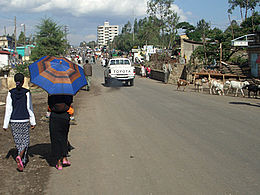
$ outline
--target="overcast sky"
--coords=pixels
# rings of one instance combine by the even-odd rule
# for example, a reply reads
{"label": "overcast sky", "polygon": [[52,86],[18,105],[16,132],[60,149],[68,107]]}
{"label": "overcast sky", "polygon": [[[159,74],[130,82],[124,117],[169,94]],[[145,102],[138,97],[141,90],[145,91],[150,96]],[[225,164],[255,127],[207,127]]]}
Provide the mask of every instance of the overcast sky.
{"label": "overcast sky", "polygon": [[[14,31],[14,18],[16,15],[17,23],[17,34],[19,35],[23,28],[20,24],[25,24],[27,37],[34,33],[36,29],[35,26],[40,23],[41,19],[50,17],[61,26],[67,25],[69,28],[69,34],[68,38],[70,43],[77,46],[82,41],[87,41],[96,40],[97,34],[97,25],[103,25],[104,21],[109,21],[113,25],[120,25],[121,28],[128,20],[133,21],[134,17],[139,18],[145,17],[147,8],[146,4],[147,0],[0,0],[0,35],[4,35],[4,27],[6,25],[7,33],[12,34]],[[227,12],[228,6],[228,0],[175,0],[173,8],[178,14],[182,21],[187,21],[194,25],[202,18],[211,23],[211,25],[219,28],[224,29],[229,25]],[[232,16],[232,19],[240,20],[239,13],[237,9]]]}

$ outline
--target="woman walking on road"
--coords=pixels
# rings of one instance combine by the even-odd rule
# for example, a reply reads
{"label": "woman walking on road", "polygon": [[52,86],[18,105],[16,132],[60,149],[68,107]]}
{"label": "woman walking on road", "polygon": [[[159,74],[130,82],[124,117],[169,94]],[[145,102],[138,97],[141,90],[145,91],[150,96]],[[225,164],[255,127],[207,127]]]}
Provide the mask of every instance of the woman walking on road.
{"label": "woman walking on road", "polygon": [[68,160],[67,158],[68,154],[68,136],[70,124],[70,115],[68,112],[70,108],[73,101],[73,96],[71,95],[52,95],[48,96],[48,104],[51,111],[50,117],[49,128],[50,132],[51,146],[52,154],[54,158],[57,170],[62,170],[63,166],[70,166],[71,164]]}
{"label": "woman walking on road", "polygon": [[10,123],[10,125],[15,144],[18,151],[18,155],[16,158],[17,165],[19,171],[23,171],[25,165],[28,161],[27,157],[27,153],[30,141],[30,131],[29,133],[30,126],[33,130],[36,124],[32,106],[31,95],[29,90],[22,87],[24,82],[24,74],[18,73],[14,76],[14,80],[16,83],[16,88],[11,89],[8,93],[6,100],[6,108],[3,129],[6,131]]}

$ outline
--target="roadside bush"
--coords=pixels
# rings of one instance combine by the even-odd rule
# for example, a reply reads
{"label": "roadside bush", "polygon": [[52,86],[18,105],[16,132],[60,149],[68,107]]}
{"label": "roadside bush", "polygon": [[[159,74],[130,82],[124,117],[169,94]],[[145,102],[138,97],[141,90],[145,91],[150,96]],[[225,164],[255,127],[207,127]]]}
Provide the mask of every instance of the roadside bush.
{"label": "roadside bush", "polygon": [[24,74],[25,77],[29,77],[30,76],[28,66],[31,64],[28,62],[24,62],[20,64],[17,64],[15,68],[14,69],[15,74],[16,73],[20,73]]}
{"label": "roadside bush", "polygon": [[247,65],[248,63],[248,59],[242,56],[235,56],[236,57],[232,57],[230,60],[230,61],[232,64],[236,64],[240,66]]}

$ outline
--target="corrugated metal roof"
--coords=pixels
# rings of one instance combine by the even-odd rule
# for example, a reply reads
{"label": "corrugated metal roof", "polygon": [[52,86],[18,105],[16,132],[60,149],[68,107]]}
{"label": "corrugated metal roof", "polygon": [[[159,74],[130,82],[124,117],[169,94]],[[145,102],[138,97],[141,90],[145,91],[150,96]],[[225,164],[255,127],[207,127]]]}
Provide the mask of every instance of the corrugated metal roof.
{"label": "corrugated metal roof", "polygon": [[6,51],[0,51],[0,54],[5,54],[10,55],[10,52]]}

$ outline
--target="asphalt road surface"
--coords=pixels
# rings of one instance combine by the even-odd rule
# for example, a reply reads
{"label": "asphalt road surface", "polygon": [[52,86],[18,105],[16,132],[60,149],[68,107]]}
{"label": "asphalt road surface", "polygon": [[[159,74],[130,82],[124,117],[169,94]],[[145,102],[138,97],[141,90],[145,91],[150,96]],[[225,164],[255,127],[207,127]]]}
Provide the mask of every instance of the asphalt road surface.
{"label": "asphalt road surface", "polygon": [[167,85],[157,81],[136,77],[134,87],[128,87],[117,85],[108,88],[103,85],[103,71],[100,65],[93,66],[94,74],[92,82],[91,92],[82,91],[75,97],[77,125],[71,126],[69,138],[75,148],[71,153],[72,166],[59,171],[53,168],[51,177],[46,194],[60,194],[137,195],[167,194],[188,195],[192,194],[199,195],[239,195],[260,194],[260,100],[212,95],[198,93],[188,90],[187,92],[177,91],[175,85]]}

